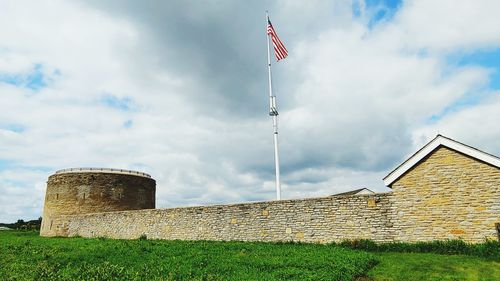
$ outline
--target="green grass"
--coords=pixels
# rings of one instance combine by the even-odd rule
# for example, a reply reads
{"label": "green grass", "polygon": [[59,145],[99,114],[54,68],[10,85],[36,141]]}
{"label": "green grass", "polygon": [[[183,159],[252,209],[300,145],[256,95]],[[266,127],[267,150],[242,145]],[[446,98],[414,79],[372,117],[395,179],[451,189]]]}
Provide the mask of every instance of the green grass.
{"label": "green grass", "polygon": [[497,241],[487,240],[483,243],[474,244],[465,242],[462,240],[441,240],[425,242],[407,243],[398,242],[376,243],[370,240],[347,240],[337,244],[346,248],[359,250],[363,250],[371,252],[390,252],[413,253],[425,253],[444,254],[448,255],[453,254],[458,255],[458,254],[482,257],[500,262],[500,242]]}
{"label": "green grass", "polygon": [[[288,243],[258,243],[190,241],[131,240],[68,238],[44,238],[33,232],[9,231],[0,231],[0,280],[359,280],[371,281],[406,280],[500,280],[500,263],[494,259],[498,253],[491,255],[487,258],[467,255],[447,255],[424,253],[369,252],[344,248],[337,245],[298,244]],[[424,249],[428,252],[430,245],[420,248],[409,245],[398,245],[396,249]],[[452,248],[456,251],[467,251],[454,244],[441,247],[441,251]],[[487,244],[488,250],[494,252],[499,249]]]}
{"label": "green grass", "polygon": [[71,238],[43,238],[32,232],[2,231],[0,235],[0,280],[352,280],[364,274],[375,265],[376,261],[372,254],[329,245],[227,242],[136,240],[122,240]]}
{"label": "green grass", "polygon": [[496,281],[500,280],[500,263],[476,257],[461,255],[441,255],[425,253],[378,253],[377,257],[380,263],[370,271],[368,272],[369,280],[388,281],[397,281],[401,280],[410,281],[432,280],[439,281],[456,281],[460,280],[469,281]]}

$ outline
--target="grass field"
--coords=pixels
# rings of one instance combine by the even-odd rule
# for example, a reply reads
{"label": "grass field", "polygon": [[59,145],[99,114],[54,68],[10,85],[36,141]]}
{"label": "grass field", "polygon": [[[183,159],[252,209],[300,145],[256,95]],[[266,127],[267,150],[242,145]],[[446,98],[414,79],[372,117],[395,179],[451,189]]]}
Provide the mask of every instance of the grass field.
{"label": "grass field", "polygon": [[424,253],[377,253],[376,257],[379,262],[374,268],[369,271],[367,280],[388,281],[398,280],[411,281],[431,280],[434,281],[478,280],[487,281],[500,281],[500,262],[490,261],[481,258],[461,255],[443,255]]}
{"label": "grass field", "polygon": [[129,240],[69,238],[42,238],[35,232],[0,231],[0,280],[500,280],[500,262],[470,256],[409,253],[374,253],[352,250],[333,245],[293,244],[285,243],[263,243],[187,241]]}

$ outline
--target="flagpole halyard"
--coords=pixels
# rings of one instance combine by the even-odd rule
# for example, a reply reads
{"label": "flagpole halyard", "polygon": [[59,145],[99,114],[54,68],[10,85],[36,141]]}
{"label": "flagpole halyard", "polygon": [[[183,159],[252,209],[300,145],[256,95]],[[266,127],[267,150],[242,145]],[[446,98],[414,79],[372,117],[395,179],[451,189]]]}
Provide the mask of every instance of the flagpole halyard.
{"label": "flagpole halyard", "polygon": [[269,114],[273,119],[273,128],[274,150],[275,167],[276,179],[276,196],[277,200],[281,200],[281,195],[280,172],[279,156],[278,135],[278,114],[276,102],[276,97],[273,95],[272,88],[271,59],[270,50],[270,39],[271,35],[269,32],[270,22],[269,18],[268,11],[266,11],[266,22],[267,45],[268,57],[267,55],[268,63],[268,74],[269,96],[269,103],[270,109]]}

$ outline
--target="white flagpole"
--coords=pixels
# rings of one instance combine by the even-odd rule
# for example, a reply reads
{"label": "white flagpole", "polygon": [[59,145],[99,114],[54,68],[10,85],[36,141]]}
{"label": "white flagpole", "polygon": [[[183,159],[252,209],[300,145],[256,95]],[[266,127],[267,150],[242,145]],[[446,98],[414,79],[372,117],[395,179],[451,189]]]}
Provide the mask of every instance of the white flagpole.
{"label": "white flagpole", "polygon": [[268,24],[269,20],[268,11],[266,11],[266,29],[267,39],[268,61],[268,72],[269,92],[270,104],[269,102],[270,108],[269,114],[273,119],[273,126],[274,148],[275,169],[276,177],[276,194],[277,200],[281,200],[280,170],[279,158],[278,135],[278,114],[276,102],[276,98],[272,92],[272,83],[271,66],[270,43],[270,36],[267,32]]}

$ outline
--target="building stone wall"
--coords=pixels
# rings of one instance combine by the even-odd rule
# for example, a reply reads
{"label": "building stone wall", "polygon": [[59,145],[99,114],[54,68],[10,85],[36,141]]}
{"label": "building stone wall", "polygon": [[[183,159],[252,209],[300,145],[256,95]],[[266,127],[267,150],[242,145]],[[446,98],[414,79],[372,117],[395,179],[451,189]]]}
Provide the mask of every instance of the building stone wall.
{"label": "building stone wall", "polygon": [[484,242],[485,238],[497,240],[497,234],[495,223],[500,223],[500,169],[445,147],[439,147],[392,184],[393,194],[391,198],[391,204],[395,212],[394,216],[395,239],[403,241],[426,241],[440,239],[461,239],[471,242]]}
{"label": "building stone wall", "polygon": [[132,239],[145,235],[154,239],[272,241],[293,241],[326,243],[348,239],[370,239],[378,242],[399,241],[409,242],[451,239],[462,239],[469,242],[482,242],[486,239],[497,239],[496,223],[500,223],[500,169],[445,147],[440,146],[391,184],[393,192],[380,194],[331,196],[329,197],[236,204],[165,209],[154,209],[154,180],[139,176],[84,173],[80,174],[57,174],[49,177],[41,236],[72,236]]}
{"label": "building stone wall", "polygon": [[130,171],[124,172],[111,172],[82,171],[78,172],[70,172],[56,173],[48,178],[44,209],[42,220],[41,233],[42,236],[49,236],[64,235],[64,231],[58,228],[61,224],[60,220],[62,215],[80,214],[127,210],[150,209],[155,209],[155,181],[149,177],[141,175],[137,172]]}
{"label": "building stone wall", "polygon": [[288,200],[226,205],[115,212],[89,214],[63,217],[58,228],[62,236],[105,237],[131,239],[145,235],[149,238],[159,239],[206,240],[274,241],[295,241],[325,243],[347,239],[371,239],[375,241],[392,241],[394,237],[389,199],[392,195],[387,194],[340,196],[295,200]]}

